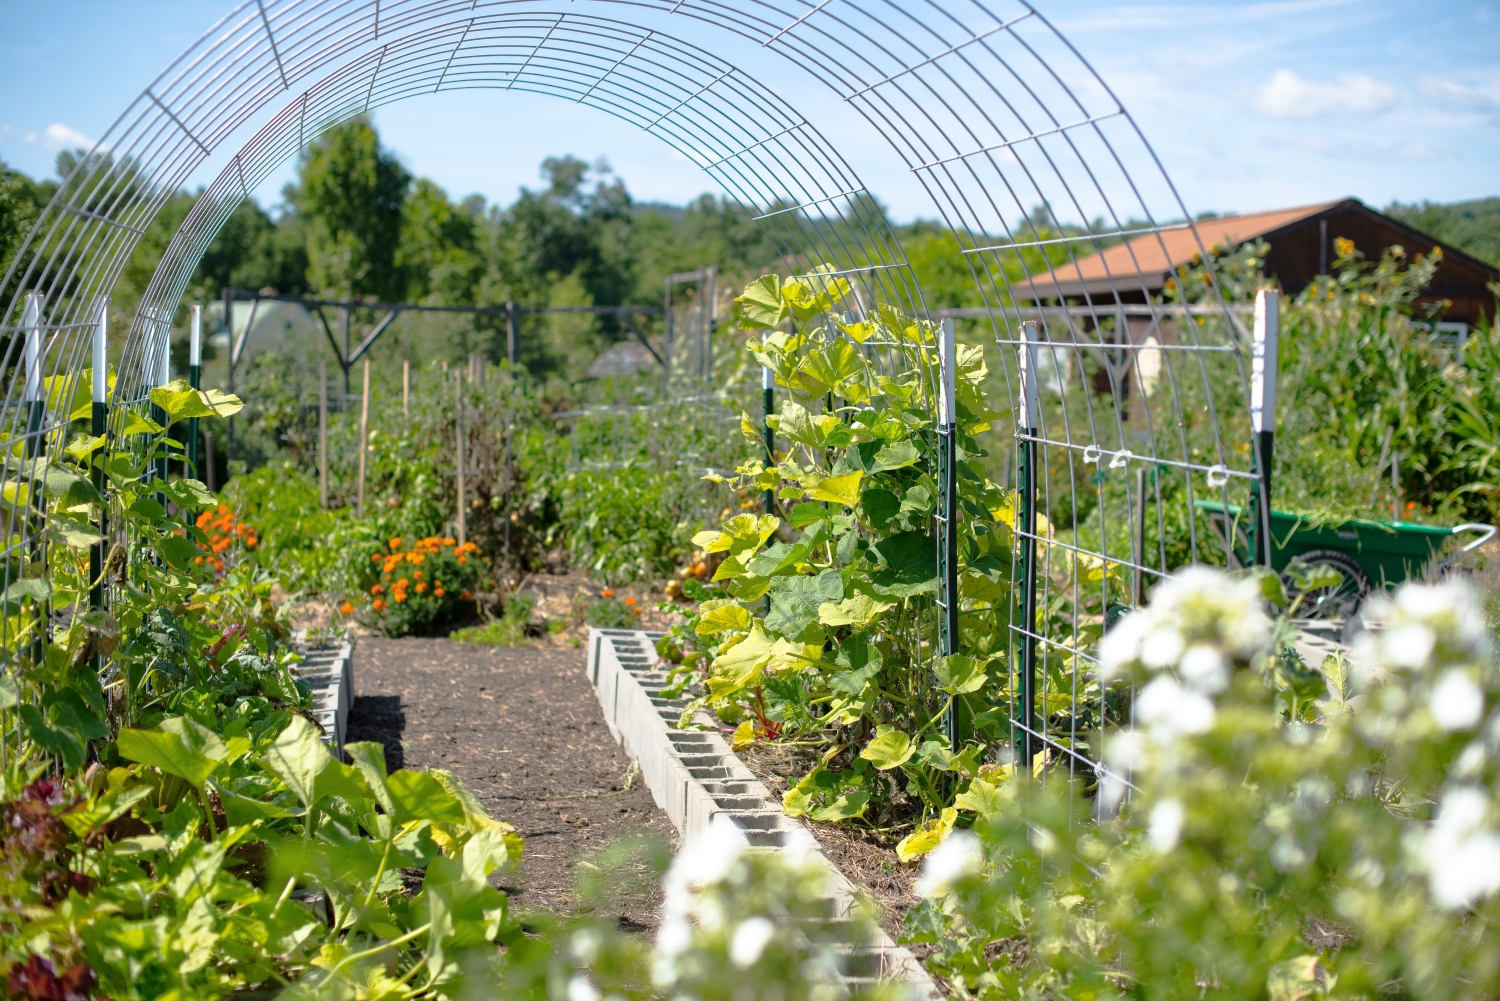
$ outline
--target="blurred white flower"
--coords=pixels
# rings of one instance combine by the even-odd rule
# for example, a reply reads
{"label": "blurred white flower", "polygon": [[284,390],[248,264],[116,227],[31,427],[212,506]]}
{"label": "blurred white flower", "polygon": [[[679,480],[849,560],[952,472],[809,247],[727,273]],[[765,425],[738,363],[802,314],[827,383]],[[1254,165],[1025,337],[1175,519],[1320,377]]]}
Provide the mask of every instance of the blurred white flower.
{"label": "blurred white flower", "polygon": [[[1150,606],[1125,616],[1099,641],[1099,678],[1107,683],[1134,662],[1151,671],[1179,667],[1183,672],[1194,671],[1193,688],[1203,691],[1220,691],[1227,683],[1228,659],[1248,660],[1263,649],[1270,640],[1270,623],[1263,610],[1259,587],[1254,580],[1237,580],[1214,568],[1189,567],[1153,588]],[[1184,663],[1185,656],[1197,649],[1193,664]],[[1209,654],[1216,654],[1220,662],[1216,665]]]}
{"label": "blurred white flower", "polygon": [[1138,659],[1142,641],[1152,626],[1152,619],[1146,611],[1135,611],[1124,616],[1102,637],[1099,648],[1099,675],[1102,681],[1107,682],[1117,675],[1121,669]]}
{"label": "blurred white flower", "polygon": [[599,1001],[601,995],[598,989],[588,980],[583,976],[575,974],[569,981],[567,988],[567,1001]]}
{"label": "blurred white flower", "polygon": [[1172,851],[1179,843],[1184,820],[1184,809],[1179,801],[1170,798],[1159,801],[1153,808],[1149,816],[1148,837],[1155,851],[1162,854]]}
{"label": "blurred white flower", "polygon": [[1105,759],[1112,769],[1122,772],[1128,772],[1142,767],[1145,763],[1147,747],[1143,735],[1135,731],[1125,731],[1115,735],[1107,742],[1105,750]]}
{"label": "blurred white flower", "polygon": [[1139,658],[1143,666],[1154,671],[1173,666],[1177,663],[1183,652],[1185,644],[1183,638],[1179,632],[1172,628],[1159,626],[1146,635],[1141,645]]}
{"label": "blurred white flower", "polygon": [[1431,693],[1429,705],[1435,722],[1445,731],[1467,730],[1476,727],[1483,716],[1484,702],[1483,692],[1463,669],[1453,668],[1445,672]]}
{"label": "blurred white flower", "polygon": [[765,917],[756,915],[741,922],[736,928],[730,944],[730,957],[733,963],[742,968],[748,968],[758,961],[774,933],[774,927],[771,921]]}
{"label": "blurred white flower", "polygon": [[687,845],[673,862],[664,881],[668,893],[707,886],[720,880],[726,876],[747,845],[745,837],[723,814],[715,815],[706,831]]}
{"label": "blurred white flower", "polygon": [[1431,628],[1421,623],[1408,623],[1389,630],[1381,639],[1380,648],[1385,660],[1393,666],[1414,670],[1425,666],[1434,649],[1436,638]]}
{"label": "blurred white flower", "polygon": [[967,876],[977,874],[982,868],[983,855],[979,839],[971,832],[964,830],[954,830],[924,858],[922,874],[915,885],[915,890],[920,896],[929,897],[941,895],[955,882]]}
{"label": "blurred white flower", "polygon": [[1186,651],[1180,661],[1179,672],[1190,688],[1196,691],[1212,694],[1220,693],[1228,686],[1229,676],[1228,665],[1219,650],[1207,644],[1197,644]]}
{"label": "blurred white flower", "polygon": [[684,917],[676,914],[665,917],[658,929],[656,947],[658,953],[665,956],[676,956],[685,951],[691,943],[692,928]]}
{"label": "blurred white flower", "polygon": [[1164,675],[1153,680],[1141,690],[1135,702],[1135,718],[1137,723],[1144,726],[1160,741],[1167,742],[1179,736],[1206,732],[1214,724],[1215,708],[1211,700],[1201,693],[1189,691],[1171,677]]}
{"label": "blurred white flower", "polygon": [[1500,889],[1500,834],[1484,826],[1490,804],[1486,791],[1474,786],[1459,786],[1446,791],[1433,825],[1422,842],[1421,863],[1428,873],[1433,895],[1439,905],[1450,909],[1463,907]]}

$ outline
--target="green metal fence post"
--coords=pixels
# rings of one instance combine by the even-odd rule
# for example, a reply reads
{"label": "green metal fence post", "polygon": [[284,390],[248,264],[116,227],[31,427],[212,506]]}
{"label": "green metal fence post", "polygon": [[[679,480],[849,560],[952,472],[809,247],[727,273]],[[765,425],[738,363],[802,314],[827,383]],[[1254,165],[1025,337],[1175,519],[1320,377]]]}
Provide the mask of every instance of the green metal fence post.
{"label": "green metal fence post", "polygon": [[[774,412],[774,374],[771,369],[763,367],[762,372],[763,417],[763,433],[767,467],[774,463],[774,449],[775,435],[770,423],[770,418]],[[764,510],[767,515],[774,514],[775,500],[773,489],[767,488],[764,493]]]}
{"label": "green metal fence post", "polygon": [[[939,452],[938,562],[940,590],[938,604],[942,612],[940,627],[940,657],[951,657],[959,653],[958,530],[957,475],[956,360],[956,344],[953,318],[941,320],[939,335],[939,371],[940,385],[938,422]],[[958,705],[956,695],[945,713],[945,729],[950,749],[956,753],[960,742]]]}
{"label": "green metal fence post", "polygon": [[1273,468],[1279,333],[1279,293],[1274,290],[1260,290],[1256,296],[1252,345],[1251,399],[1250,405],[1254,443],[1253,456],[1257,479],[1251,498],[1251,559],[1255,564],[1272,566],[1272,534],[1270,528],[1272,472]]}
{"label": "green metal fence post", "polygon": [[[192,307],[189,350],[189,381],[192,388],[196,390],[201,389],[201,356],[202,306],[197,304]],[[201,478],[198,468],[199,456],[199,419],[195,417],[188,420],[188,437],[186,455],[188,468],[193,478]]]}
{"label": "green metal fence post", "polygon": [[[108,404],[107,331],[109,301],[107,297],[102,299],[92,341],[91,434],[100,438],[107,433]],[[90,578],[93,583],[90,592],[91,608],[103,610],[104,605],[104,588],[102,580],[105,543],[102,538],[90,547]],[[102,495],[105,489],[104,461],[108,450],[100,447],[91,458],[91,477],[94,487]],[[107,534],[107,507],[101,506],[97,533],[102,537]]]}
{"label": "green metal fence post", "polygon": [[1020,383],[1019,457],[1020,461],[1020,505],[1018,531],[1021,549],[1020,665],[1021,711],[1024,717],[1023,729],[1020,735],[1021,748],[1020,761],[1026,775],[1032,774],[1033,750],[1033,734],[1043,732],[1037,725],[1036,618],[1037,560],[1036,528],[1037,478],[1037,440],[1039,433],[1039,404],[1036,344],[1040,338],[1038,325],[1034,320],[1022,323],[1022,344],[1019,369]]}

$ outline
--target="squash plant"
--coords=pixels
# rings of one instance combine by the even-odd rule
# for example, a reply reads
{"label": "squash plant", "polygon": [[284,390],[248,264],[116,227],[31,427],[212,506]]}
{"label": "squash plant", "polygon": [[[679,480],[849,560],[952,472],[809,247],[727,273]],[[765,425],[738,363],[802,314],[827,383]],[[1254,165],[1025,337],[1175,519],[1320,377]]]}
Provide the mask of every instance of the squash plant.
{"label": "squash plant", "polygon": [[[738,302],[740,328],[766,332],[747,346],[790,395],[769,422],[788,448],[767,456],[750,416],[742,417],[742,433],[762,454],[739,467],[733,485],[747,492],[774,491],[776,514],[739,514],[693,540],[708,554],[723,554],[712,580],[719,594],[702,600],[690,628],[665,642],[680,658],[684,647],[702,647],[703,657],[689,657],[704,686],[692,709],[706,705],[737,726],[737,743],[770,738],[823,748],[821,762],[786,793],[787,812],[827,821],[864,817],[880,824],[897,816],[904,793],[936,824],[950,823],[953,795],[1007,739],[1008,662],[1005,644],[1011,622],[1014,497],[983,477],[979,439],[1000,416],[982,393],[986,369],[981,346],[959,346],[957,371],[960,623],[960,655],[937,657],[934,601],[938,586],[934,516],[939,494],[935,326],[884,305],[855,322],[835,312],[851,287],[827,267],[798,280],[766,276],[748,286]],[[903,363],[891,375],[875,369],[861,346],[874,342]],[[949,706],[956,706],[961,727],[957,746],[951,746],[942,729]],[[920,851],[921,836],[906,849]]]}

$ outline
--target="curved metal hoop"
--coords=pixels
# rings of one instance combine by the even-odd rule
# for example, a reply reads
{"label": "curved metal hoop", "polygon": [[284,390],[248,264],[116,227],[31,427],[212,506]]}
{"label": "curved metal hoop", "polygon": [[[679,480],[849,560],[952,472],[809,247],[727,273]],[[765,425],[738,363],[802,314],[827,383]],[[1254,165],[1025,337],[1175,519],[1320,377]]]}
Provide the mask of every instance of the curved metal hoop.
{"label": "curved metal hoop", "polygon": [[[1162,304],[1159,279],[1187,246],[1210,258],[1158,159],[1112,91],[1037,10],[1020,0],[923,0],[903,7],[843,0],[245,0],[148,86],[62,184],[6,273],[6,287],[17,289],[3,315],[6,430],[36,458],[60,451],[68,424],[65,408],[34,420],[26,385],[44,368],[71,397],[99,306],[164,202],[253,121],[280,107],[227,161],[174,237],[132,321],[114,400],[139,400],[155,370],[190,275],[225,219],[271,169],[339,120],[417,94],[482,87],[549,94],[632,121],[689,158],[756,215],[792,268],[829,261],[851,276],[865,303],[883,301],[933,316],[893,229],[851,166],[851,158],[782,96],[814,86],[867,123],[869,139],[887,144],[925,190],[967,267],[971,309],[962,311],[963,337],[993,341],[991,375],[1017,407],[1019,351],[1031,351],[1044,402],[1008,448],[1010,469],[1034,447],[1041,573],[1072,596],[1073,616],[1016,624],[1016,638],[1035,640],[1047,684],[1083,684],[1095,625],[1076,610],[1111,596],[1111,575],[1155,576],[1212,550],[1191,501],[1254,481],[1240,428],[1245,411],[1243,334],[1206,263],[1207,294],[1197,306]],[[37,520],[8,501],[7,587],[39,544]],[[26,294],[44,290],[35,364],[24,363]],[[1045,718],[1037,738],[1094,768],[1077,735],[1051,735]],[[1184,524],[1170,526],[1163,491],[1172,482],[1186,499]],[[1148,470],[1155,501],[1127,478]],[[1183,536],[1185,550],[1168,553],[1168,529]],[[1087,274],[1077,262],[1111,246]],[[1027,320],[1039,323],[1030,341],[1020,334]]]}

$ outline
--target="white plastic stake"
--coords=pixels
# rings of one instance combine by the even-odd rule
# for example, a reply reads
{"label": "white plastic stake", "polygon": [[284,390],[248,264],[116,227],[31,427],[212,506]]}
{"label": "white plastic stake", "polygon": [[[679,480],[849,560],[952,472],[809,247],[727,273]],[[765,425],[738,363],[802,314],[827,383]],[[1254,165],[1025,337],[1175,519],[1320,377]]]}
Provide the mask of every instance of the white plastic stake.
{"label": "white plastic stake", "polygon": [[92,403],[106,403],[108,398],[108,388],[107,351],[109,298],[105,297],[101,302],[98,319],[93,333],[92,350],[92,368],[93,374]]}
{"label": "white plastic stake", "polygon": [[943,427],[952,428],[956,423],[956,345],[954,323],[952,317],[941,320],[940,331],[940,365],[941,369],[940,406],[940,422]]}
{"label": "white plastic stake", "polygon": [[165,386],[170,380],[170,325],[168,321],[159,320],[161,335],[159,341],[159,346],[157,359],[158,365],[156,386]]}
{"label": "white plastic stake", "polygon": [[192,308],[190,334],[189,357],[189,366],[201,366],[201,342],[202,320],[202,304],[195,304]]}
{"label": "white plastic stake", "polygon": [[1025,430],[1034,432],[1039,426],[1039,399],[1037,383],[1037,356],[1036,345],[1040,338],[1038,322],[1026,321],[1021,324],[1022,344],[1019,355],[1020,403],[1019,425]]}
{"label": "white plastic stake", "polygon": [[22,399],[26,402],[35,402],[41,399],[42,374],[41,369],[41,348],[43,293],[28,293],[25,303],[22,322],[25,333],[25,357],[26,373]]}
{"label": "white plastic stake", "polygon": [[1274,290],[1261,290],[1256,295],[1252,344],[1251,405],[1252,428],[1254,432],[1275,431],[1276,398],[1278,370],[1277,365],[1279,337],[1279,293]]}

